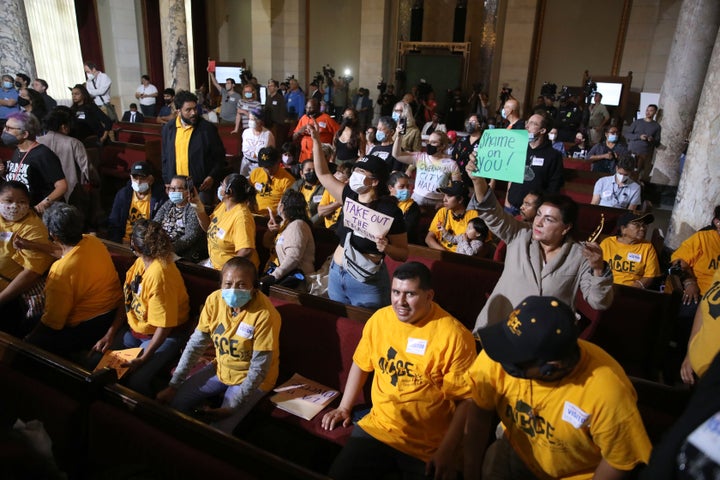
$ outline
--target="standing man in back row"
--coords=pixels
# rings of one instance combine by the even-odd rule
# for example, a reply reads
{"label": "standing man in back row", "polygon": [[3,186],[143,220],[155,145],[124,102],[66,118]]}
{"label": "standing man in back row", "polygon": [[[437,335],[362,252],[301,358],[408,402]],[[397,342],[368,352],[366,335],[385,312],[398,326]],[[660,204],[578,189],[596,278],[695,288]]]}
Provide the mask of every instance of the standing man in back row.
{"label": "standing man in back row", "polygon": [[87,61],[83,64],[87,79],[86,86],[87,91],[92,97],[95,104],[114,122],[118,120],[114,107],[110,102],[111,97],[110,92],[112,81],[107,74],[98,70],[94,62]]}
{"label": "standing man in back row", "polygon": [[190,176],[200,195],[200,198],[205,205],[212,205],[216,199],[213,189],[216,180],[218,185],[222,179],[222,171],[225,161],[225,149],[217,130],[216,126],[199,116],[197,110],[198,97],[187,91],[180,91],[175,95],[174,104],[178,114],[174,121],[170,121],[163,126],[161,151],[162,165],[162,176],[165,184],[169,185],[174,175]]}

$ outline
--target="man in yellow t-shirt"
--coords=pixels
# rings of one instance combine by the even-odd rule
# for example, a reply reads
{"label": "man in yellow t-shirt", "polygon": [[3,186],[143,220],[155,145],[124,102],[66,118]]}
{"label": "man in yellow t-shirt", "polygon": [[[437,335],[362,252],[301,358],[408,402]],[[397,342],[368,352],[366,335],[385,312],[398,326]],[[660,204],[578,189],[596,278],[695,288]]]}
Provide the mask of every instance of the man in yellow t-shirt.
{"label": "man in yellow t-shirt", "polygon": [[682,242],[672,255],[671,262],[679,262],[683,269],[691,271],[694,282],[689,279],[683,282],[687,299],[692,300],[697,303],[700,295],[704,295],[712,283],[714,274],[720,265],[720,206],[716,206],[711,228],[700,230]]}
{"label": "man in yellow t-shirt", "polygon": [[277,214],[277,208],[283,193],[291,187],[296,179],[284,168],[280,164],[281,157],[278,150],[273,147],[264,147],[258,153],[258,167],[251,171],[249,180],[254,185],[257,192],[256,196],[257,206],[257,214],[268,216],[268,207],[272,210],[273,214]]}
{"label": "man in yellow t-shirt", "polygon": [[720,350],[720,268],[715,273],[712,283],[702,298],[696,312],[688,346],[688,351],[681,369],[681,379],[688,384],[694,384],[693,371],[699,377],[703,376]]}
{"label": "man in yellow t-shirt", "polygon": [[431,223],[425,242],[430,248],[455,252],[457,251],[457,244],[451,238],[466,232],[469,222],[479,214],[476,210],[466,210],[468,199],[468,193],[467,188],[462,181],[452,181],[449,187],[438,188],[438,192],[443,193],[443,207],[438,210]]}
{"label": "man in yellow t-shirt", "polygon": [[374,372],[372,388],[372,407],[369,413],[356,424],[349,440],[331,467],[329,476],[336,479],[381,477],[392,472],[423,477],[425,465],[440,444],[455,410],[455,402],[447,397],[444,388],[446,379],[461,375],[470,365],[475,357],[475,343],[470,332],[459,322],[434,302],[429,268],[417,262],[409,262],[398,267],[394,273],[391,293],[392,305],[378,310],[367,322],[356,350],[340,406],[323,416],[322,427],[330,430],[339,424],[347,427],[351,422],[351,410],[362,387],[370,374]]}
{"label": "man in yellow t-shirt", "polygon": [[637,215],[633,211],[622,215],[618,220],[619,235],[606,238],[600,244],[604,260],[609,264],[613,274],[613,282],[617,284],[643,288],[649,287],[655,279],[661,275],[658,258],[655,249],[651,243],[645,240],[648,225],[654,221],[654,216],[650,214]]}
{"label": "man in yellow t-shirt", "polygon": [[[514,308],[507,320],[478,331],[484,349],[458,384],[457,390],[449,388],[454,395],[471,393],[473,400],[460,406],[450,431],[454,434],[442,445],[451,451],[461,437],[463,425],[470,425],[465,441],[478,455],[467,464],[466,479],[482,471],[484,478],[521,478],[589,480],[595,478],[617,478],[649,460],[651,446],[636,405],[637,397],[633,387],[620,365],[598,346],[577,339],[574,315],[570,307],[553,297],[530,296]],[[500,417],[504,433],[486,450],[484,463],[480,452],[485,452],[489,431],[494,425],[495,413]],[[439,465],[444,465],[442,450],[436,458]]]}

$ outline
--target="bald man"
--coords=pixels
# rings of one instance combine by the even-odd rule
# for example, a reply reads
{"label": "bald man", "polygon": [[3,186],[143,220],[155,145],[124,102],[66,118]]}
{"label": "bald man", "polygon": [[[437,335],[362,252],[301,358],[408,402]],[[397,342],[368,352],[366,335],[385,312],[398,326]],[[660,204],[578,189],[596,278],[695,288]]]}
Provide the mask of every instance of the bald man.
{"label": "bald man", "polygon": [[519,102],[515,99],[510,97],[505,103],[501,111],[502,117],[508,122],[507,129],[525,129],[525,122],[520,118],[519,111]]}

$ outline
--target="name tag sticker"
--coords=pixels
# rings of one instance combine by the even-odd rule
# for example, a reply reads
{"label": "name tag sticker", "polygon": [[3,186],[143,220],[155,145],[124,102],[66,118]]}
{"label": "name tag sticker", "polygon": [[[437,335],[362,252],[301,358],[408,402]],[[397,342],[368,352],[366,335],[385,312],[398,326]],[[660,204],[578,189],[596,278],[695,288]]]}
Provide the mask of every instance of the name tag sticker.
{"label": "name tag sticker", "polygon": [[542,167],[544,164],[544,159],[542,158],[532,156],[532,166],[537,166]]}
{"label": "name tag sticker", "polygon": [[259,192],[263,190],[263,186],[265,186],[261,183],[255,183],[255,187],[256,191],[260,191]]}
{"label": "name tag sticker", "polygon": [[605,198],[609,198],[612,194],[613,192],[611,190],[607,190],[602,192],[602,197]]}
{"label": "name tag sticker", "polygon": [[11,240],[13,233],[11,232],[0,232],[0,241],[3,241],[8,242]]}
{"label": "name tag sticker", "polygon": [[218,227],[216,235],[218,239],[224,239],[224,237],[226,233],[223,229],[219,228]]}
{"label": "name tag sticker", "polygon": [[273,100],[275,101],[272,101],[272,105],[277,105],[277,100]]}
{"label": "name tag sticker", "polygon": [[282,235],[277,238],[276,243],[278,245],[282,245],[284,242],[284,238]]}
{"label": "name tag sticker", "polygon": [[409,337],[407,343],[406,352],[411,354],[424,355],[426,350],[427,344],[427,340],[423,339],[418,339]]}
{"label": "name tag sticker", "polygon": [[566,421],[572,425],[577,429],[578,429],[584,425],[589,417],[589,414],[570,402],[566,401],[564,407],[562,416],[562,420]]}
{"label": "name tag sticker", "polygon": [[715,462],[720,464],[720,451],[717,447],[720,442],[720,411],[701,425],[688,436],[687,440],[699,450],[703,452]]}
{"label": "name tag sticker", "polygon": [[325,128],[327,127],[327,123],[325,122],[318,122],[318,126],[321,128]]}
{"label": "name tag sticker", "polygon": [[250,339],[252,339],[254,334],[254,326],[250,325],[246,323],[242,322],[238,327],[237,331],[237,335],[238,335],[243,338]]}
{"label": "name tag sticker", "polygon": [[641,254],[637,253],[628,253],[628,260],[632,262],[641,262],[642,258]]}
{"label": "name tag sticker", "polygon": [[319,203],[321,201],[322,197],[322,195],[316,195],[312,196],[312,202],[315,203]]}

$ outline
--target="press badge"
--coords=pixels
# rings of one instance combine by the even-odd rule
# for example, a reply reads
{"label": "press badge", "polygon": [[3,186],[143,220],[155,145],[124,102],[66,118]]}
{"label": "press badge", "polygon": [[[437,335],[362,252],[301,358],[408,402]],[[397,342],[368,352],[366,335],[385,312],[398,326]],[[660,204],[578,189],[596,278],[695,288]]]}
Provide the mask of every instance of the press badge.
{"label": "press badge", "polygon": [[255,183],[255,187],[256,191],[261,192],[263,190],[263,186],[265,186],[261,183]]}
{"label": "press badge", "polygon": [[226,234],[225,230],[218,228],[217,230],[216,237],[219,239],[224,239],[225,234]]}
{"label": "press badge", "polygon": [[544,165],[544,159],[542,158],[533,156],[532,159],[532,166],[536,166],[541,167]]}
{"label": "press badge", "polygon": [[325,122],[318,122],[318,126],[321,128],[325,128],[327,127],[327,123]]}
{"label": "press badge", "polygon": [[11,232],[0,232],[0,241],[8,242],[11,240],[13,233]]}
{"label": "press badge", "polygon": [[572,425],[577,429],[583,426],[586,422],[590,415],[575,405],[570,402],[566,401],[565,402],[563,410],[562,419]]}
{"label": "press badge", "polygon": [[409,337],[407,343],[406,352],[411,354],[424,355],[426,350],[427,344],[427,340]]}
{"label": "press badge", "polygon": [[252,339],[254,334],[254,326],[248,324],[244,322],[242,322],[238,327],[237,331],[237,335],[243,338],[248,339]]}
{"label": "press badge", "polygon": [[628,253],[628,260],[632,262],[641,262],[642,258],[641,254],[637,253]]}

